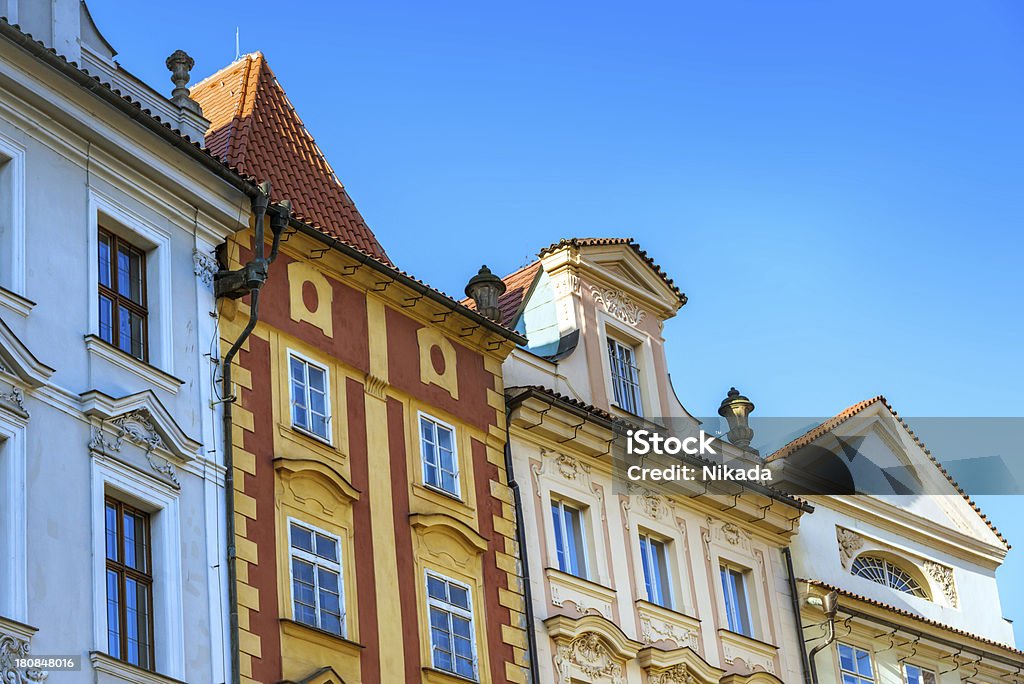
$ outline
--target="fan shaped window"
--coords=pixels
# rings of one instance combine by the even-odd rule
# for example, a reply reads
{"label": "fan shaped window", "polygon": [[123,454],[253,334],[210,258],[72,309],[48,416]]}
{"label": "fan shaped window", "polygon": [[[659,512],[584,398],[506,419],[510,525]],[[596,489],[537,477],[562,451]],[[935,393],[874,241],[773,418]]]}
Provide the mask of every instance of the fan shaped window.
{"label": "fan shaped window", "polygon": [[919,597],[928,599],[928,595],[923,587],[909,572],[885,559],[876,556],[864,555],[855,559],[851,566],[851,573],[855,576],[862,577],[893,589]]}

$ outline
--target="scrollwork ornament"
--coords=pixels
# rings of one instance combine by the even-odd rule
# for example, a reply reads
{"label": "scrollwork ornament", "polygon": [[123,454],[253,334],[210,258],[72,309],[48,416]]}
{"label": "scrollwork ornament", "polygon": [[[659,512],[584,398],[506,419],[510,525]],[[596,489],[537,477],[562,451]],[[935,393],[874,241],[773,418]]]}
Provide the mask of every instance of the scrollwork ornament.
{"label": "scrollwork ornament", "polygon": [[24,396],[20,388],[12,387],[10,391],[6,393],[0,393],[0,402],[4,402],[11,406],[16,408],[27,415],[28,411],[25,409],[24,400]]}
{"label": "scrollwork ornament", "polygon": [[851,530],[841,527],[837,527],[836,530],[837,539],[839,546],[842,565],[846,568],[856,554],[864,545],[864,540],[859,534]]}
{"label": "scrollwork ornament", "polygon": [[216,259],[213,255],[194,248],[193,251],[194,274],[207,286],[211,286],[214,280],[214,276],[219,270],[219,265]]}
{"label": "scrollwork ornament", "polygon": [[633,326],[639,325],[647,315],[631,297],[622,290],[611,288],[600,288],[592,285],[593,300],[604,307],[605,311],[619,320]]}
{"label": "scrollwork ornament", "polygon": [[38,669],[21,669],[16,667],[17,659],[30,658],[30,645],[28,641],[8,634],[0,634],[0,680],[6,684],[25,684],[43,682],[48,678],[48,673]]}
{"label": "scrollwork ornament", "polygon": [[932,561],[925,561],[923,564],[924,569],[935,583],[938,584],[951,607],[958,608],[958,597],[955,586],[953,568]]}

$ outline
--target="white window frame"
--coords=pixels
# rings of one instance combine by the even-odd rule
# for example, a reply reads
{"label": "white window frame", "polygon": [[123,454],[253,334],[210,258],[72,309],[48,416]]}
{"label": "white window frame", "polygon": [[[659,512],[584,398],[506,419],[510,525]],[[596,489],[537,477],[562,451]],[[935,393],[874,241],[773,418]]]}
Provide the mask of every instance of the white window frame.
{"label": "white window frame", "polygon": [[[645,560],[644,544],[646,539],[650,553],[654,551],[654,547],[649,542],[655,542],[661,545],[663,554],[658,560],[664,567],[665,586],[659,586],[662,595],[662,603],[655,601],[648,590],[647,601],[670,610],[675,610],[675,600],[673,588],[673,578],[670,557],[670,541],[644,528],[638,532],[641,558],[641,568],[643,575],[645,591],[647,586],[647,564]],[[659,585],[662,578],[658,576]]]}
{"label": "white window frame", "polygon": [[933,670],[911,663],[903,663],[902,670],[903,677],[905,684],[911,684],[908,668],[914,668],[920,673],[921,678],[917,684],[927,684],[924,675],[931,675],[931,684],[937,684],[938,681],[937,672]]}
{"label": "white window frame", "polygon": [[0,410],[0,485],[1,506],[0,518],[4,538],[9,541],[7,550],[0,557],[0,576],[4,580],[0,594],[0,614],[21,622],[28,622],[27,549],[27,509],[26,470],[27,466],[26,433],[27,420]]}
{"label": "white window frame", "polygon": [[[471,681],[479,681],[480,671],[480,666],[477,647],[477,638],[475,614],[472,589],[468,584],[449,577],[439,572],[427,569],[424,573],[424,589],[427,602],[427,628],[429,632],[430,662],[432,668]],[[447,670],[436,666],[434,658],[434,645],[430,617],[430,607],[436,607],[440,610],[468,619],[470,623],[471,647],[473,662],[473,678],[468,678],[458,674],[453,670]],[[469,604],[469,611],[453,604],[431,597],[429,591],[429,581],[430,577],[458,586],[466,590]],[[454,635],[449,619],[449,634]],[[454,660],[454,645],[452,652]]]}
{"label": "white window frame", "polygon": [[570,530],[566,527],[564,509],[568,508],[577,512],[580,529],[580,538],[581,542],[577,562],[581,574],[575,574],[567,570],[563,570],[558,564],[558,534],[552,539],[555,552],[555,563],[559,571],[589,581],[591,577],[588,548],[587,521],[587,507],[558,496],[552,496],[550,500],[551,508],[556,507],[560,510],[556,520],[552,510],[553,524],[560,533],[563,540],[568,539],[568,534]]}
{"label": "white window frame", "polygon": [[[844,674],[849,675],[857,679],[859,684],[877,684],[878,680],[877,666],[873,659],[873,655],[870,650],[858,647],[852,644],[836,641],[836,664],[841,680]],[[850,648],[854,653],[854,660],[856,663],[858,651],[867,654],[872,673],[869,679],[857,672],[843,669],[842,663],[841,652],[841,648]]]}
{"label": "white window frame", "polygon": [[[721,559],[719,563],[719,582],[721,586],[725,608],[725,627],[730,631],[751,638],[755,638],[756,628],[753,620],[752,597],[748,580],[749,569],[734,564]],[[750,634],[745,634],[729,625],[730,600],[736,611],[742,609],[745,613]],[[743,588],[744,605],[740,606],[731,582],[725,582],[721,576],[723,570],[730,574],[734,573],[738,576]]]}
{"label": "white window frame", "polygon": [[[644,416],[643,387],[643,375],[640,363],[640,345],[630,343],[612,334],[606,334],[605,353],[608,357],[609,370],[612,392],[610,403],[620,409],[640,417]],[[612,346],[615,346],[615,358],[621,357],[620,350],[628,351],[632,360],[631,370],[633,375],[632,379],[617,376],[617,364],[612,361]],[[636,405],[631,408],[615,400],[615,391],[617,383],[621,385],[624,393],[628,388]]]}
{"label": "white window frame", "polygon": [[[288,516],[287,521],[288,565],[289,581],[289,595],[292,621],[344,638],[348,637],[347,611],[344,582],[344,549],[341,537],[299,518]],[[316,625],[311,625],[297,619],[295,612],[294,581],[292,566],[293,557],[314,565],[314,592]],[[319,579],[316,573],[317,566],[338,573],[339,599],[341,631],[340,635],[325,629],[321,625],[319,587]],[[337,544],[338,562],[334,563],[320,556],[292,546],[291,539],[291,529],[293,524],[334,540]]]}
{"label": "white window frame", "polygon": [[93,452],[91,478],[92,514],[94,651],[107,653],[105,520],[105,497],[110,496],[120,499],[149,513],[150,521],[152,564],[154,671],[165,676],[183,680],[185,676],[185,656],[179,492],[170,486],[122,463]]}
{"label": "white window frame", "polygon": [[[0,222],[7,223],[8,233],[0,244],[0,256],[6,263],[0,264],[0,286],[20,296],[25,296],[26,282],[25,167],[26,152],[24,147],[9,137],[0,134],[0,183],[7,187],[0,189]],[[2,203],[5,195],[9,195],[11,202],[9,208]],[[9,250],[9,254],[2,253]]]}
{"label": "white window frame", "polygon": [[[301,353],[289,348],[288,353],[288,365],[289,403],[288,407],[289,423],[295,430],[312,438],[333,446],[333,416],[331,400],[331,392],[332,388],[330,371],[326,364],[320,363]],[[325,422],[327,435],[319,435],[310,428],[295,424],[294,411],[295,398],[294,393],[294,380],[291,367],[291,361],[293,357],[307,366],[305,389],[306,393],[306,404],[307,416],[311,415],[309,397],[308,367],[312,366],[319,370],[323,371],[325,378]]]}
{"label": "white window frame", "polygon": [[[422,411],[417,411],[417,424],[416,424],[422,480],[425,487],[456,499],[462,501],[461,470],[458,443],[458,432],[455,426]],[[450,431],[452,435],[452,455],[454,470],[453,477],[456,491],[449,491],[439,484],[435,485],[430,483],[427,476],[427,463],[423,453],[423,446],[422,423],[425,420],[432,423],[437,427],[441,427]],[[441,470],[440,457],[440,451],[438,448],[438,469]]]}
{"label": "white window frame", "polygon": [[[93,189],[89,194],[88,213],[89,221],[88,230],[89,322],[88,333],[99,338],[99,233],[101,217],[107,220],[104,228],[124,237],[146,255],[146,286],[148,363],[125,354],[135,361],[127,367],[137,373],[134,367],[150,365],[173,376],[173,359],[174,341],[172,320],[171,235],[146,222],[142,217]],[[151,380],[151,373],[143,373],[142,378]],[[107,358],[111,358],[111,354],[102,354]]]}

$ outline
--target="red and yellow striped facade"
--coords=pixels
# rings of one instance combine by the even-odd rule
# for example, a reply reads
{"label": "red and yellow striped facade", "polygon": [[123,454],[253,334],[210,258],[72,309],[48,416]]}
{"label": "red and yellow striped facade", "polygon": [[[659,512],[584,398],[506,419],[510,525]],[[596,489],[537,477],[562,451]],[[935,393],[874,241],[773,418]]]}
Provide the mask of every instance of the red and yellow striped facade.
{"label": "red and yellow striped facade", "polygon": [[[234,418],[237,566],[242,680],[248,682],[437,682],[464,681],[433,667],[425,576],[432,571],[470,587],[478,680],[482,682],[524,682],[527,662],[524,604],[517,568],[514,509],[505,471],[506,426],[501,364],[514,345],[510,336],[472,319],[457,304],[422,295],[378,263],[370,264],[304,233],[292,233],[284,244],[261,296],[259,323],[240,354],[234,374],[238,384]],[[289,520],[296,520],[339,537],[344,597],[344,638],[293,620],[288,535]],[[330,417],[328,439],[318,439],[292,427],[288,358],[295,353],[327,370]],[[451,497],[424,484],[418,420],[421,412],[454,427],[461,495]],[[248,320],[248,300],[221,301],[221,346],[230,345]],[[233,269],[250,258],[251,232],[229,244],[228,264]]]}

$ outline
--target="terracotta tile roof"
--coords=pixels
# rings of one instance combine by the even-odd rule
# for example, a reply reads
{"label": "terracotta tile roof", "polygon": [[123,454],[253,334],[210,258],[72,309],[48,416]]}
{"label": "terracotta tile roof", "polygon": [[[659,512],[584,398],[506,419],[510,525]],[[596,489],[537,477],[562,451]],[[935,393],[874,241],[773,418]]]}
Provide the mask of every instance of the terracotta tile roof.
{"label": "terracotta tile roof", "polygon": [[680,307],[686,304],[687,298],[657,263],[631,238],[566,238],[543,249],[537,254],[539,258],[566,246],[571,246],[577,248],[591,246],[620,245],[628,245],[662,280],[672,291],[678,299]]}
{"label": "terracotta tile roof", "polygon": [[[1001,648],[1018,655],[1024,655],[1024,652],[1013,647],[960,629],[932,619],[924,617],[918,614],[856,593],[818,580],[799,579],[806,584],[830,591],[835,591],[840,595],[913,619],[919,622],[933,626],[960,636],[967,637],[976,641]],[[838,612],[842,612],[841,604]]]}
{"label": "terracotta tile roof", "polygon": [[872,398],[853,405],[788,443],[767,457],[764,461],[769,462],[784,458],[813,442],[876,403],[881,403],[903,427],[914,441],[922,450],[947,480],[982,519],[1005,546],[1008,551],[1012,547],[1007,540],[988,517],[947,471],[908,425],[881,394]]}
{"label": "terracotta tile roof", "polygon": [[211,123],[206,139],[206,146],[211,152],[249,176],[272,182],[274,200],[291,199],[296,218],[389,264],[389,259],[295,110],[262,54],[257,52],[245,56],[192,87],[190,96],[202,106],[204,115]]}
{"label": "terracotta tile roof", "polygon": [[[540,261],[535,261],[502,278],[506,286],[506,290],[499,299],[498,305],[501,313],[501,323],[507,327],[513,328],[517,322],[518,315],[526,297],[527,297],[540,270]],[[467,307],[476,310],[475,303],[470,297],[460,301]]]}

